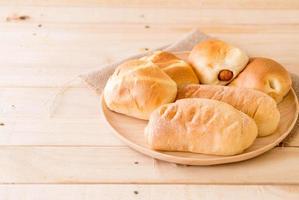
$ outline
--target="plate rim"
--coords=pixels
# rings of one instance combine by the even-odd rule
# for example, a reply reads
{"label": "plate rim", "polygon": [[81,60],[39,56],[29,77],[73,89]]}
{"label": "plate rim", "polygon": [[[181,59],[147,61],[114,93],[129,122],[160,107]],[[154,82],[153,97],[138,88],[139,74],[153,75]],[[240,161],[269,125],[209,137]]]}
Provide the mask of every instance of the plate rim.
{"label": "plate rim", "polygon": [[[291,131],[294,127],[298,118],[299,111],[298,100],[297,96],[292,86],[290,91],[294,97],[295,103],[296,108],[295,115],[291,124],[285,132],[285,133],[278,138],[273,142],[253,151],[243,153],[231,156],[227,156],[211,158],[202,159],[194,158],[190,158],[179,156],[172,155],[165,153],[162,151],[157,151],[143,146],[130,140],[126,137],[119,133],[109,121],[104,109],[108,109],[110,111],[107,107],[102,92],[101,98],[101,102],[100,111],[104,117],[105,120],[109,127],[116,136],[127,145],[134,150],[153,158],[173,163],[187,165],[196,165],[200,166],[211,165],[216,165],[232,163],[243,161],[259,156],[275,147],[278,144],[289,135]],[[193,152],[185,152],[187,153],[191,153]]]}

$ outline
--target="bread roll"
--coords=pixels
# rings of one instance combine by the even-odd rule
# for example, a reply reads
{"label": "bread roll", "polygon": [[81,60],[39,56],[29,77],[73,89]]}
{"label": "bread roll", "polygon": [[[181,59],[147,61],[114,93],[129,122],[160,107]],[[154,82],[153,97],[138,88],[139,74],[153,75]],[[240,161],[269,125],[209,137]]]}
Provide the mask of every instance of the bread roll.
{"label": "bread roll", "polygon": [[234,86],[257,89],[273,97],[278,104],[289,91],[291,87],[292,83],[290,75],[284,67],[275,61],[267,58],[253,58],[246,67],[243,72],[241,72],[237,78],[229,86]]}
{"label": "bread roll", "polygon": [[242,70],[246,65],[249,59],[245,52],[238,48],[228,44],[222,41],[214,39],[208,39],[198,44],[194,47],[190,53],[189,58],[189,62],[192,64],[199,79],[202,84],[225,85],[233,80]]}
{"label": "bread roll", "polygon": [[168,52],[162,51],[156,51],[150,56],[142,58],[142,60],[147,60],[152,62],[157,65],[168,75],[177,83],[178,87],[180,87],[187,84],[195,83],[199,83],[198,79],[194,71],[193,70],[191,65],[175,56],[174,54]]}
{"label": "bread roll", "polygon": [[155,110],[151,115],[149,122],[145,130],[145,135],[147,142],[152,149],[168,151],[184,151],[198,153],[217,155],[234,155],[242,152],[253,143],[257,135],[257,128],[254,120],[245,114],[237,110],[228,104],[219,101],[206,99],[194,98],[178,100],[174,103],[164,105]]}
{"label": "bread roll", "polygon": [[156,65],[150,62],[139,60],[130,60],[120,65],[109,79],[104,89],[104,99],[108,108],[116,112],[141,119],[148,119],[151,112],[162,104],[169,103],[175,100],[177,89],[176,83]]}
{"label": "bread roll", "polygon": [[188,98],[204,98],[217,100],[222,101],[231,105],[237,109],[245,113],[254,119],[257,125],[258,129],[258,136],[265,136],[270,134],[274,132],[278,126],[280,119],[280,114],[275,101],[269,96],[257,90],[225,86],[205,85],[192,84],[179,89],[177,99]]}

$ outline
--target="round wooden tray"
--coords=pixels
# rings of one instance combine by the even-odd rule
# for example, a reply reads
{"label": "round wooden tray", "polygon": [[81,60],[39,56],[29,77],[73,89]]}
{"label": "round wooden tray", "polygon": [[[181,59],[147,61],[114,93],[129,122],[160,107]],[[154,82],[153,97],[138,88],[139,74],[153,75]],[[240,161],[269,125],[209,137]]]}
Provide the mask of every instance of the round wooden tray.
{"label": "round wooden tray", "polygon": [[157,159],[180,164],[191,165],[212,165],[236,162],[246,160],[257,156],[271,149],[281,142],[285,138],[286,138],[294,126],[298,116],[298,101],[295,93],[292,88],[284,99],[278,106],[281,115],[281,119],[277,130],[271,136],[257,138],[251,147],[246,150],[241,154],[232,156],[216,156],[193,153],[181,152],[175,152],[157,151],[150,149],[146,143],[143,132],[146,125],[147,125],[147,121],[133,118],[111,111],[107,107],[102,97],[102,111],[105,118],[115,134],[123,141],[132,148],[142,153]]}

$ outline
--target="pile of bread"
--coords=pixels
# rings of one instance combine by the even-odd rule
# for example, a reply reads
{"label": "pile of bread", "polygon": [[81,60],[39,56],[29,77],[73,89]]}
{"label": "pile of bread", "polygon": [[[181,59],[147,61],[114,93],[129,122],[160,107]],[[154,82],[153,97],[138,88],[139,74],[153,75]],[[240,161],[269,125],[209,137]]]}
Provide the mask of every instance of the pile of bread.
{"label": "pile of bread", "polygon": [[144,131],[145,138],[151,149],[169,151],[181,151],[217,155],[232,155],[239,154],[252,145],[256,138],[270,135],[277,129],[280,119],[280,113],[276,105],[288,94],[292,84],[290,76],[283,66],[271,59],[258,57],[249,59],[245,52],[240,49],[225,42],[215,39],[208,39],[197,44],[190,53],[187,61],[181,59],[172,53],[161,51],[155,52],[151,55],[138,59],[126,61],[117,68],[106,84],[103,95],[105,103],[110,110],[139,119],[150,120]]}

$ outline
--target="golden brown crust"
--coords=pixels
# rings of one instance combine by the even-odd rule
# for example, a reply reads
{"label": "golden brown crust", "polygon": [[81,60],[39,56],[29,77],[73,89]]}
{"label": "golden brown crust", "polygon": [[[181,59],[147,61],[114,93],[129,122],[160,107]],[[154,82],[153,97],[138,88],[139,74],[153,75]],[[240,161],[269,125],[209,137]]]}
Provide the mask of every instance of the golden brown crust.
{"label": "golden brown crust", "polygon": [[[189,61],[193,66],[198,77],[200,82],[204,84],[210,84],[225,85],[231,81],[239,74],[246,65],[248,61],[248,57],[245,52],[240,49],[220,40],[214,39],[208,39],[199,43],[194,47],[190,53],[189,57]],[[221,71],[224,70],[230,71],[231,73],[223,79],[218,79]]]}
{"label": "golden brown crust", "polygon": [[177,83],[178,87],[182,87],[184,85],[194,83],[199,83],[199,81],[191,65],[175,56],[175,55],[169,52],[163,51],[156,51],[150,56],[142,58],[142,60],[147,60],[152,62],[157,65],[168,75]]}
{"label": "golden brown crust", "polygon": [[190,60],[196,59],[197,58],[193,58],[199,56],[196,54],[199,54],[205,58],[207,67],[213,68],[217,67],[218,63],[225,59],[225,56],[226,58],[228,52],[231,48],[226,42],[219,40],[213,39],[209,39],[200,43],[193,48],[191,53],[190,56]]}
{"label": "golden brown crust", "polygon": [[120,65],[109,79],[104,89],[104,98],[107,106],[110,110],[130,116],[142,119],[148,119],[151,112],[158,107],[163,104],[174,101],[177,91],[176,83],[156,65],[151,62],[139,60],[130,60]]}
{"label": "golden brown crust", "polygon": [[254,119],[258,127],[259,132],[259,136],[265,136],[270,134],[274,132],[278,125],[280,118],[280,114],[277,107],[276,102],[269,96],[259,91],[251,89],[224,86],[206,85],[191,84],[184,87],[178,90],[177,99],[190,98],[204,98],[217,100],[222,101],[231,105],[235,108],[245,113]]}
{"label": "golden brown crust", "polygon": [[252,58],[249,63],[243,71],[239,75],[229,86],[235,86],[256,89],[266,93],[276,100],[277,103],[281,101],[285,95],[289,92],[292,83],[290,75],[284,67],[275,61],[271,59],[265,58]]}
{"label": "golden brown crust", "polygon": [[[178,57],[173,54],[169,52],[163,51],[157,51],[153,53],[154,54],[149,57],[149,58],[152,62],[158,65],[162,68],[165,67],[165,63],[166,63],[173,60],[181,60]],[[167,67],[167,64],[166,65]]]}
{"label": "golden brown crust", "polygon": [[242,152],[252,144],[257,135],[257,128],[255,122],[245,114],[235,109],[231,106],[225,103],[218,101],[206,99],[192,98],[194,99],[185,99],[179,100],[174,103],[164,105],[155,110],[151,115],[150,120],[145,130],[145,134],[147,142],[151,148],[158,150],[173,151],[184,151],[207,154],[218,155],[234,155]]}

